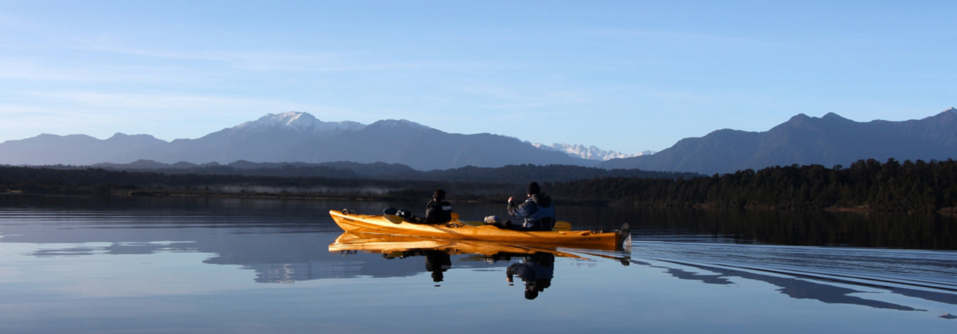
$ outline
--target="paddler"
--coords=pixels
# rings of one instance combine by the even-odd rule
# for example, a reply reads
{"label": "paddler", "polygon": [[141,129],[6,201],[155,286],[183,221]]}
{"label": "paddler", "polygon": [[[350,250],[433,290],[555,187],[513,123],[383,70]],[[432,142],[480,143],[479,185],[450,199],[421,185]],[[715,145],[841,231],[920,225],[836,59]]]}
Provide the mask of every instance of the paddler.
{"label": "paddler", "polygon": [[426,224],[445,224],[452,220],[452,206],[449,202],[445,200],[445,191],[442,189],[436,189],[433,195],[433,199],[427,205],[424,222]]}
{"label": "paddler", "polygon": [[549,196],[542,193],[540,187],[537,182],[531,182],[527,188],[527,199],[523,202],[519,203],[514,200],[514,197],[509,197],[508,202],[508,213],[513,217],[525,220],[521,226],[514,226],[509,224],[505,227],[510,229],[532,231],[550,231],[553,229],[555,220],[555,209]]}
{"label": "paddler", "polygon": [[445,201],[445,191],[442,189],[436,189],[431,200],[427,205],[424,218],[419,216],[414,215],[405,209],[399,210],[389,207],[382,212],[387,215],[395,215],[401,217],[404,221],[416,224],[446,224],[452,220],[452,205],[447,201]]}

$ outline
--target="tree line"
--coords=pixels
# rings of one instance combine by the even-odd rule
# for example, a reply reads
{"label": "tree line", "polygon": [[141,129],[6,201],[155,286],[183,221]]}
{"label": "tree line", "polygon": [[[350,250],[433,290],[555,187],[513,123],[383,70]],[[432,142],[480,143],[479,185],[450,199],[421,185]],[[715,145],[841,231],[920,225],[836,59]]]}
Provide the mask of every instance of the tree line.
{"label": "tree line", "polygon": [[[490,180],[501,183],[522,183],[533,177],[542,182],[557,182],[610,177],[665,178],[686,178],[702,176],[696,173],[647,171],[636,169],[606,169],[594,167],[563,165],[538,165],[524,164],[499,167],[480,167],[468,166],[443,170],[419,171],[401,164],[339,162],[315,164],[303,163],[256,163],[245,161],[237,161],[227,165],[212,164],[181,167],[174,165],[167,165],[149,161],[148,165],[161,167],[142,167],[135,164],[107,164],[92,167],[115,171],[146,172],[166,174],[229,175],[292,177],[314,177],[344,179],[359,179],[472,182],[484,183]],[[90,167],[58,165],[48,167],[56,169],[86,169]]]}
{"label": "tree line", "polygon": [[594,173],[593,169],[576,167],[519,165],[493,169],[469,167],[446,171],[433,171],[432,177],[421,179],[345,178],[333,177],[196,174],[178,174],[108,170],[99,168],[70,169],[0,166],[0,192],[20,191],[38,193],[79,194],[160,194],[169,193],[190,194],[198,196],[235,193],[245,194],[258,193],[265,196],[301,196],[395,198],[412,200],[427,199],[435,188],[447,189],[450,200],[496,200],[523,192],[528,181],[539,181],[556,202],[587,202],[629,206],[737,209],[777,209],[800,210],[844,209],[904,212],[922,212],[953,211],[957,204],[957,165],[952,158],[945,161],[899,161],[892,159],[882,162],[871,159],[858,161],[847,167],[837,166],[829,168],[819,165],[769,167],[755,171],[750,169],[728,174],[707,176],[679,173],[650,173],[643,177],[629,175],[635,171],[609,171],[595,174],[590,178],[565,181],[574,173]]}
{"label": "tree line", "polygon": [[953,159],[925,162],[921,160],[900,162],[892,158],[883,163],[870,159],[857,161],[846,168],[840,165],[829,168],[819,165],[769,167],[757,171],[749,169],[728,174],[688,179],[659,179],[613,178],[575,181],[550,185],[554,197],[568,197],[612,202],[621,205],[653,207],[692,207],[738,209],[853,209],[875,211],[920,212],[935,212],[941,210],[953,210],[957,203],[957,164]]}

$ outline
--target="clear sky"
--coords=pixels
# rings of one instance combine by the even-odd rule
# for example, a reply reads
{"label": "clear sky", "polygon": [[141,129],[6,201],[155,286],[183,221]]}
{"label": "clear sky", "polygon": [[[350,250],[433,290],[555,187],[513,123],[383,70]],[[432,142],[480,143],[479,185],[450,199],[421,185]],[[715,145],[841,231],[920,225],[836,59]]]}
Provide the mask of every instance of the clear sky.
{"label": "clear sky", "polygon": [[799,113],[819,117],[831,111],[856,121],[920,119],[957,105],[957,1],[386,1],[14,1],[0,0],[0,142],[48,134],[87,134],[104,140],[116,132],[153,135],[163,140],[198,137],[273,113],[305,111],[324,121],[356,121],[368,124],[381,119],[406,119],[451,133],[496,133],[534,142],[583,144],[630,153],[668,148],[682,138],[702,136],[721,128],[763,132]]}

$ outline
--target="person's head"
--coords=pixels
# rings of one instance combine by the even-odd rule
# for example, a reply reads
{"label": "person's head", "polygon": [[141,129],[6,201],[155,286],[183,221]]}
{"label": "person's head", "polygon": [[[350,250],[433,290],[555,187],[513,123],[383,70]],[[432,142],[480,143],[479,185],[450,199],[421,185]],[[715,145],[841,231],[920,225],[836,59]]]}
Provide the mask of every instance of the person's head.
{"label": "person's head", "polygon": [[433,199],[438,200],[444,200],[445,198],[445,191],[442,189],[436,189],[433,195]]}
{"label": "person's head", "polygon": [[526,285],[525,296],[526,300],[533,300],[538,297],[539,293],[539,290],[535,288],[534,284],[530,284],[532,285]]}
{"label": "person's head", "polygon": [[541,191],[539,185],[535,182],[531,182],[528,186],[527,190],[527,194],[530,196],[533,195],[540,194]]}

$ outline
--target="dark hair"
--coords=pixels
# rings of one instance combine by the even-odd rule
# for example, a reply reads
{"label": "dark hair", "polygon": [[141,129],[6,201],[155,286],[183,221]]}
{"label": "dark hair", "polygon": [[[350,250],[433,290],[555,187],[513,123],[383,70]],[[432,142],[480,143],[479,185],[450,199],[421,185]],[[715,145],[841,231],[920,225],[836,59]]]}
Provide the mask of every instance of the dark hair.
{"label": "dark hair", "polygon": [[527,190],[527,194],[529,195],[540,194],[540,188],[537,182],[531,182],[528,186]]}
{"label": "dark hair", "polygon": [[433,195],[433,198],[439,200],[444,200],[445,198],[445,191],[442,189],[436,189]]}

